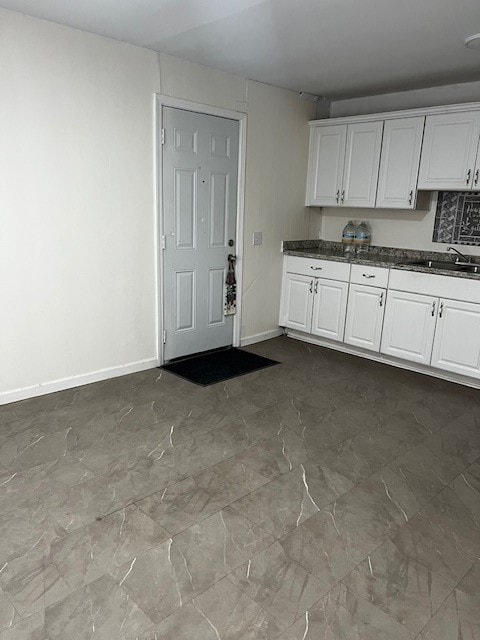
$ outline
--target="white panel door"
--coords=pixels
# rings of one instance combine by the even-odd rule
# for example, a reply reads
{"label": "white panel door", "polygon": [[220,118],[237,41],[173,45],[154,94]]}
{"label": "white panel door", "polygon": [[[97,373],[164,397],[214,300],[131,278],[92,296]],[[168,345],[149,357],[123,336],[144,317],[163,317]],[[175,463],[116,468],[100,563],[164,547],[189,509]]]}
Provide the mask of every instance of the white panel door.
{"label": "white panel door", "polygon": [[290,273],[286,273],[283,281],[282,290],[279,325],[305,332],[310,332],[312,319],[313,293],[313,287],[314,281],[311,277]]}
{"label": "white panel door", "polygon": [[311,333],[315,335],[337,341],[343,341],[345,325],[345,319],[347,303],[348,287],[348,283],[338,281],[319,278],[314,282],[314,296],[313,311]]}
{"label": "white panel door", "polygon": [[349,344],[373,351],[379,351],[380,347],[386,295],[386,290],[371,286],[351,284],[349,290],[345,334],[345,342]]}
{"label": "white panel door", "polygon": [[232,344],[233,332],[233,316],[224,316],[224,297],[228,253],[235,253],[235,248],[228,245],[229,240],[235,241],[236,223],[238,152],[238,122],[188,111],[163,107],[163,125],[165,132],[165,143],[163,147],[163,196],[165,247],[164,256],[164,326],[166,331],[165,360]]}
{"label": "white panel door", "polygon": [[416,203],[417,183],[425,117],[413,117],[386,121],[384,126],[376,206],[387,208],[413,209]]}
{"label": "white panel door", "polygon": [[375,207],[382,139],[383,121],[349,124],[347,128],[347,135],[343,186],[341,194],[341,204],[354,207]]}
{"label": "white panel door", "polygon": [[418,185],[418,189],[441,190],[471,190],[474,179],[475,162],[480,136],[480,111],[427,116],[426,121]]}
{"label": "white panel door", "polygon": [[438,304],[438,299],[431,296],[388,290],[381,346],[381,353],[427,365],[430,365]]}
{"label": "white panel door", "polygon": [[480,378],[480,305],[464,302],[440,299],[440,303],[431,364],[435,367],[472,377]]}
{"label": "white panel door", "polygon": [[339,204],[342,183],[347,127],[346,125],[336,125],[334,126],[320,126],[311,128],[311,135],[309,153],[309,161],[307,185],[307,195],[306,204],[316,206],[334,206]]}

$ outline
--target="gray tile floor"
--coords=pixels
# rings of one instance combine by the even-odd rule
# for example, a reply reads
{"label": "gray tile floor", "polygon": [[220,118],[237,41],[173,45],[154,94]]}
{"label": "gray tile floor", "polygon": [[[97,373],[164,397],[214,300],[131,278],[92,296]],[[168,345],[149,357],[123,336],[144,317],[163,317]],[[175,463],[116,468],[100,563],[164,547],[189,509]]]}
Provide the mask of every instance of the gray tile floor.
{"label": "gray tile floor", "polygon": [[280,337],[250,349],[281,360],[282,365],[204,389],[156,369],[0,408],[0,640],[277,640],[479,640],[480,630],[480,393],[464,388]]}

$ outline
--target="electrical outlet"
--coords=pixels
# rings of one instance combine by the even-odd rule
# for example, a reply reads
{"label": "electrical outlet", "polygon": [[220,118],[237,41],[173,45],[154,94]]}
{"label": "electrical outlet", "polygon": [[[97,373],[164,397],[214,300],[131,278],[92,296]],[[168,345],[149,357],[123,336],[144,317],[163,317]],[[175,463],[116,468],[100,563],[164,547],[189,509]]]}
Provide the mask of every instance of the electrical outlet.
{"label": "electrical outlet", "polygon": [[262,245],[263,239],[263,233],[260,231],[256,231],[258,232],[254,232],[253,235],[252,242],[253,246],[258,246]]}

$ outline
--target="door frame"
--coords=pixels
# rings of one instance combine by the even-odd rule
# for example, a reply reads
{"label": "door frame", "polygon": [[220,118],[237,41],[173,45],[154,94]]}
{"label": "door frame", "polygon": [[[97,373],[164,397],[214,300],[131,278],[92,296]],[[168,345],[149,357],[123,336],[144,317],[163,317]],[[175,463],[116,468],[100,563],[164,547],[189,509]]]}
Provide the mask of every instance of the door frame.
{"label": "door frame", "polygon": [[237,260],[236,278],[237,288],[237,309],[233,319],[233,329],[232,344],[236,347],[240,346],[243,284],[244,224],[245,193],[246,150],[247,113],[225,109],[159,94],[154,94],[154,111],[155,115],[154,132],[154,171],[155,229],[156,295],[157,333],[156,337],[158,365],[162,365],[164,361],[164,345],[163,341],[164,321],[164,264],[162,244],[162,239],[164,228],[163,188],[162,182],[163,172],[163,159],[161,139],[161,133],[163,126],[162,107],[169,107],[238,121],[239,125],[238,165],[237,186],[236,252]]}

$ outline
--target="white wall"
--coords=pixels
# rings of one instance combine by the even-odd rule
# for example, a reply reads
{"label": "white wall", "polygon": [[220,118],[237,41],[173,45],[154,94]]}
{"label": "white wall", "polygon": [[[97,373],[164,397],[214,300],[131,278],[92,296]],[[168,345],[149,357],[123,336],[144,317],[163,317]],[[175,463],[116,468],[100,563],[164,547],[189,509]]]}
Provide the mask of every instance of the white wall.
{"label": "white wall", "polygon": [[[243,335],[247,337],[276,330],[280,271],[280,240],[307,236],[310,213],[303,206],[308,139],[307,120],[314,117],[315,104],[301,101],[298,95],[129,45],[0,9],[0,71],[2,96],[0,100],[0,218],[0,403],[127,371],[154,366],[157,357],[156,325],[153,96],[157,92],[248,113],[245,284]],[[249,246],[253,230],[264,231],[263,247]]]}

